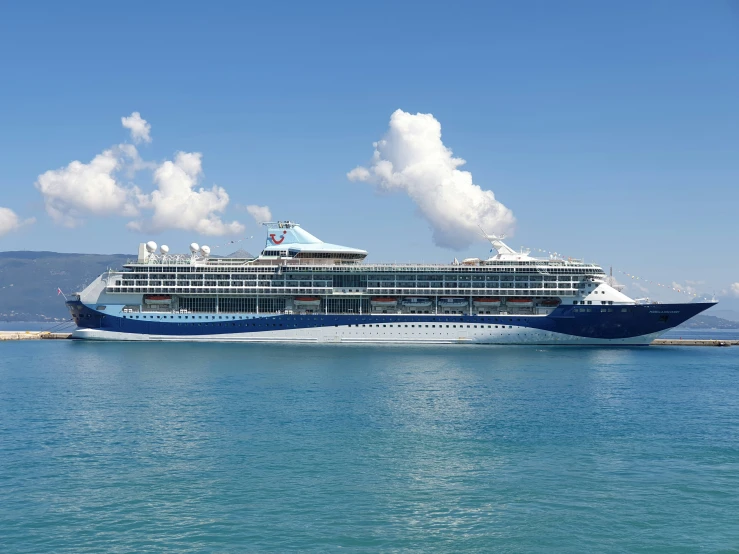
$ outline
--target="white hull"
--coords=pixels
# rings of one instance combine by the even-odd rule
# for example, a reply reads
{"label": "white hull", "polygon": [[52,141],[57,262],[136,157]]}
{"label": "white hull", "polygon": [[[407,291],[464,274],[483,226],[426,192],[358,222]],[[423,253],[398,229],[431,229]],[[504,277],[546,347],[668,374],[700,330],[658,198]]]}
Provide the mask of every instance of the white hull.
{"label": "white hull", "polygon": [[662,333],[657,333],[624,339],[600,339],[586,338],[523,327],[453,329],[428,329],[420,327],[410,331],[405,328],[376,328],[370,329],[352,326],[302,328],[257,332],[204,335],[163,335],[128,333],[91,329],[77,329],[73,334],[73,338],[90,340],[115,341],[207,342],[258,342],[313,343],[378,344],[477,344],[500,345],[600,345],[604,346],[633,345],[648,345]]}

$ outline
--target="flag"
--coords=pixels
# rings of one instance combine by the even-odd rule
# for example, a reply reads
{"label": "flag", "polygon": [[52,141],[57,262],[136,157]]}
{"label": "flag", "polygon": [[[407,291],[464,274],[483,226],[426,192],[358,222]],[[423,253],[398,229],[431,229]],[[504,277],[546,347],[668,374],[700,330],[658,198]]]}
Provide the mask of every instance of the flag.
{"label": "flag", "polygon": [[63,294],[61,289],[59,287],[57,290],[57,295]]}

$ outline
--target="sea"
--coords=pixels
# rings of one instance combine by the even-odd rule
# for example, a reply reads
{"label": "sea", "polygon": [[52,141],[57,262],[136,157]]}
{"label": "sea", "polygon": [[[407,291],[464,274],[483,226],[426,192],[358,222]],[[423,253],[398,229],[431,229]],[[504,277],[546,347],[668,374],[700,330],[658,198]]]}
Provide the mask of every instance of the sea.
{"label": "sea", "polygon": [[403,346],[93,343],[54,340],[0,342],[0,549],[3,553],[190,552],[738,552],[739,543],[739,347],[666,347],[610,348],[587,347]]}

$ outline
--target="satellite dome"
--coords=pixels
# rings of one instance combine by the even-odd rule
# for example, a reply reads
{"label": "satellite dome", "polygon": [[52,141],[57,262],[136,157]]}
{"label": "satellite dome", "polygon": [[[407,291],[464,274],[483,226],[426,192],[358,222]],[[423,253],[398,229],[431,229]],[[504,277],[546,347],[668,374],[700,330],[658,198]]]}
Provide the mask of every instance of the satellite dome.
{"label": "satellite dome", "polygon": [[197,243],[193,243],[190,245],[190,249],[193,254],[199,251],[200,249],[199,245]]}
{"label": "satellite dome", "polygon": [[157,244],[153,241],[150,241],[146,243],[146,248],[149,253],[153,253],[155,252],[157,248]]}
{"label": "satellite dome", "polygon": [[160,250],[162,254],[167,254],[169,251],[169,247],[166,245],[161,245]]}
{"label": "satellite dome", "polygon": [[204,256],[208,256],[209,255],[211,250],[209,246],[205,245],[203,245],[200,250],[201,252]]}

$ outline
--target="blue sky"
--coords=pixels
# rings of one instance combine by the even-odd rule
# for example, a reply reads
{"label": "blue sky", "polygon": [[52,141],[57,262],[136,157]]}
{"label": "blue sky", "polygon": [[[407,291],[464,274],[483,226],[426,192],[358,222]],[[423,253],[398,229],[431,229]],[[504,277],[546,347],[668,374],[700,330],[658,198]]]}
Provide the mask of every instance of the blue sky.
{"label": "blue sky", "polygon": [[[704,282],[693,286],[701,292],[728,292],[739,279],[736,244],[739,190],[739,6],[735,2],[605,2],[405,3],[128,3],[124,5],[30,3],[4,6],[0,20],[0,133],[2,206],[30,222],[0,237],[0,250],[20,249],[95,252],[134,252],[139,241],[153,239],[179,252],[193,240],[214,245],[242,236],[257,236],[244,244],[250,251],[260,250],[262,232],[243,206],[268,206],[274,218],[295,220],[326,241],[368,249],[373,261],[447,261],[456,256],[486,256],[489,249],[482,241],[456,251],[435,245],[432,226],[406,192],[381,192],[371,183],[349,181],[347,171],[371,164],[374,143],[386,134],[393,111],[432,114],[441,126],[443,144],[464,160],[475,184],[494,193],[516,219],[511,245],[554,250],[664,283]],[[40,175],[78,160],[86,164],[111,146],[133,142],[120,119],[137,111],[151,126],[152,143],[136,143],[139,155],[151,166],[119,179],[149,195],[154,188],[153,171],[180,152],[203,154],[197,187],[223,187],[231,200],[219,218],[242,223],[245,231],[207,238],[192,230],[131,231],[122,213],[81,214],[76,228],[53,222],[36,183]],[[651,296],[667,293],[654,287]]]}

